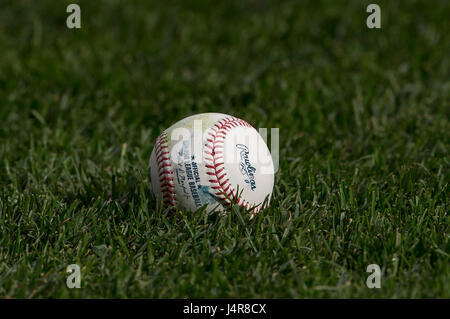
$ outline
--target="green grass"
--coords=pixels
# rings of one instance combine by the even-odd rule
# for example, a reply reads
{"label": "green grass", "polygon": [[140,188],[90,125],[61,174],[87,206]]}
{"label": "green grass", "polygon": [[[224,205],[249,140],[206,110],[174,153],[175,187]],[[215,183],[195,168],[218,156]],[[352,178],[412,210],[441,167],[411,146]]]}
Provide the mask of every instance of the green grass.
{"label": "green grass", "polygon": [[[382,9],[382,30],[370,30],[365,26],[367,1],[282,1],[277,6],[266,1],[115,1],[78,1],[82,11],[82,30],[70,30],[65,27],[67,1],[1,1],[0,24],[0,296],[9,298],[120,297],[158,298],[213,297],[274,297],[450,298],[449,192],[450,100],[450,1],[378,1]],[[234,207],[225,217],[204,212],[173,214],[155,210],[147,179],[147,165],[156,135],[176,121],[191,114],[217,111],[241,117],[256,127],[280,128],[280,163],[271,207],[250,222],[243,211]],[[365,284],[368,264],[378,263],[383,271],[381,289],[368,289]],[[65,268],[72,263],[81,265],[82,289],[67,289]]]}

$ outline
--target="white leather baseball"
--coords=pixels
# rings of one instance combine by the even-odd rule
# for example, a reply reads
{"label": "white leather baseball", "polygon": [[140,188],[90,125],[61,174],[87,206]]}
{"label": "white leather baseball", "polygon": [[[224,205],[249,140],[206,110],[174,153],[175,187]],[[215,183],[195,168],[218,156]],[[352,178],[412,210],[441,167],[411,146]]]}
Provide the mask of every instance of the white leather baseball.
{"label": "white leather baseball", "polygon": [[254,127],[243,120],[229,115],[217,113],[204,113],[188,117],[176,123],[162,133],[157,139],[150,158],[149,169],[150,188],[152,192],[165,207],[172,206],[193,211],[207,204],[207,211],[217,210],[222,211],[233,199],[240,205],[248,209],[252,217],[259,211],[268,205],[272,192],[274,181],[274,170],[272,158],[264,140]]}

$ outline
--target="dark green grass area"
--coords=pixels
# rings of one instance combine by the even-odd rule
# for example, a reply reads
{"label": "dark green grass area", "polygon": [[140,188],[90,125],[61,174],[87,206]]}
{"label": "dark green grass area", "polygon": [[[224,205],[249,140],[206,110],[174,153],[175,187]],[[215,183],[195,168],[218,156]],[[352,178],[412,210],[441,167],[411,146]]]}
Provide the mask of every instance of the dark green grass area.
{"label": "dark green grass area", "polygon": [[[82,30],[66,29],[66,4],[76,1],[0,1],[0,296],[9,298],[120,297],[275,297],[450,298],[449,148],[450,144],[450,1],[377,1],[382,10],[382,29],[372,31],[366,27],[366,7],[371,1],[78,1],[82,11]],[[222,112],[243,118],[255,127],[280,128],[280,163],[271,207],[249,222],[246,212],[235,207],[224,216],[203,211],[175,214],[155,210],[147,179],[147,167],[154,140],[162,130],[183,117],[200,112]],[[81,289],[66,288],[66,266],[79,263],[82,274]],[[367,265],[375,263],[382,267],[381,289],[366,288]]]}

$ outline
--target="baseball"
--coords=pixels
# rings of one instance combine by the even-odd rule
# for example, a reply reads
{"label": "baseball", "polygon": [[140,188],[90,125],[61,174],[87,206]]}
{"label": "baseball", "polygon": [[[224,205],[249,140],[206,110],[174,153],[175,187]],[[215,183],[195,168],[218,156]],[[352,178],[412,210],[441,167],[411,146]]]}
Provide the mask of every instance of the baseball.
{"label": "baseball", "polygon": [[204,113],[191,116],[181,120],[162,132],[156,140],[154,148],[151,154],[149,166],[149,175],[150,189],[157,199],[158,203],[166,207],[173,207],[194,211],[206,205],[208,211],[223,211],[232,201],[246,208],[252,217],[262,209],[268,206],[272,193],[274,181],[274,165],[268,148],[264,140],[257,130],[244,120],[229,115],[217,113]]}

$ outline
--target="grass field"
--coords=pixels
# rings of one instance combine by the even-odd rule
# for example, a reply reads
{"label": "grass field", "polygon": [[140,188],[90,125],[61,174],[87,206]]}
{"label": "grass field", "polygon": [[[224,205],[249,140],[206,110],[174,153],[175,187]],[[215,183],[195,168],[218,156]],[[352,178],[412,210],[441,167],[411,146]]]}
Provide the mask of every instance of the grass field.
{"label": "grass field", "polygon": [[[449,148],[450,144],[450,1],[378,1],[382,11],[382,29],[366,28],[366,1],[252,1],[80,1],[82,29],[66,29],[66,5],[74,1],[0,1],[0,297],[13,298],[77,297],[162,298],[208,297],[359,298],[450,298]],[[271,207],[249,222],[243,209],[232,208],[226,217],[204,212],[175,214],[156,211],[147,180],[147,168],[154,141],[162,130],[183,117],[200,112],[223,112],[242,118],[256,127],[280,128],[280,163]],[[366,288],[367,266],[376,262],[382,268],[381,289]],[[66,267],[73,263],[81,265],[81,289],[66,288]]]}

